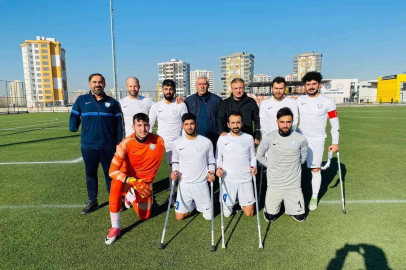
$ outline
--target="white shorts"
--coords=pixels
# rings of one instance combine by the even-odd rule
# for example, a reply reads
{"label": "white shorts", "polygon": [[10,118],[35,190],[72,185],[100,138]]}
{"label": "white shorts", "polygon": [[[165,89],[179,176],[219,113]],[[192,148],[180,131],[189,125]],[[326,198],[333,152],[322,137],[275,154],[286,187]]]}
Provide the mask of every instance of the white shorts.
{"label": "white shorts", "polygon": [[195,201],[197,211],[202,212],[206,212],[211,211],[211,201],[209,189],[207,182],[208,181],[204,181],[199,183],[187,183],[180,181],[178,188],[176,203],[175,212],[180,213],[189,213],[192,201]]}
{"label": "white shorts", "polygon": [[253,187],[253,183],[251,181],[237,184],[224,181],[222,181],[222,192],[220,195],[223,201],[224,205],[228,207],[232,207],[235,203],[238,197],[239,203],[241,207],[251,205],[255,203],[255,199]]}
{"label": "white shorts", "polygon": [[322,160],[324,151],[324,147],[325,141],[315,141],[308,139],[308,148],[307,163],[307,167],[310,168],[321,168]]}
{"label": "white shorts", "polygon": [[285,213],[289,215],[297,215],[304,214],[305,212],[304,199],[303,194],[301,188],[283,190],[277,189],[268,186],[265,201],[265,212],[269,214],[275,215],[279,213],[282,201],[284,202],[285,209]]}

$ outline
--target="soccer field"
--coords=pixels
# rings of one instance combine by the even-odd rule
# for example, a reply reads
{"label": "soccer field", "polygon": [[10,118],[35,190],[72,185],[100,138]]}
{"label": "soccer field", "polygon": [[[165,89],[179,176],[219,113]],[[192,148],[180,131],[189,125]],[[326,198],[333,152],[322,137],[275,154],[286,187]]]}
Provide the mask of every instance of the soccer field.
{"label": "soccer field", "polygon": [[[0,232],[0,269],[184,269],[406,269],[406,240],[405,236],[406,220],[406,165],[406,107],[352,107],[337,109],[340,120],[340,159],[345,188],[347,215],[342,214],[342,209],[337,160],[334,155],[331,167],[322,173],[323,179],[318,210],[309,213],[305,222],[299,223],[285,214],[268,226],[263,217],[263,204],[261,204],[260,217],[264,250],[258,250],[257,217],[247,218],[241,212],[225,220],[227,250],[221,249],[221,238],[219,204],[215,204],[215,240],[218,251],[210,252],[211,222],[204,220],[200,213],[181,221],[176,221],[172,207],[165,239],[166,246],[164,250],[158,250],[165,218],[166,205],[154,209],[153,218],[141,223],[132,209],[121,213],[122,236],[111,246],[105,245],[104,240],[111,226],[104,177],[100,167],[99,172],[99,199],[100,209],[86,216],[79,214],[87,200],[84,165],[80,154],[80,133],[71,133],[68,129],[69,113],[57,113],[13,115],[0,115]],[[168,195],[167,184],[168,167],[164,159],[153,187],[158,202],[164,202]],[[309,198],[309,179],[306,173],[303,180],[305,198]],[[330,134],[326,141],[326,150],[331,141]],[[267,185],[264,180],[262,202]],[[324,161],[328,158],[325,152]]]}

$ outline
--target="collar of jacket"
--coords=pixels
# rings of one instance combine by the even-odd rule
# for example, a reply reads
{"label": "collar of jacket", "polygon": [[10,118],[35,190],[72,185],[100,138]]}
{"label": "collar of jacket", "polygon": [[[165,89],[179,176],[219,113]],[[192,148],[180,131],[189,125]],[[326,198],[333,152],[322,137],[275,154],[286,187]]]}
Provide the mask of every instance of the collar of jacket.
{"label": "collar of jacket", "polygon": [[199,97],[204,97],[206,102],[210,99],[211,93],[207,91],[207,94],[204,96],[199,96],[197,92],[196,95],[196,96],[199,100],[201,98]]}
{"label": "collar of jacket", "polygon": [[242,103],[240,104],[247,102],[249,99],[248,95],[244,92],[244,94],[242,96],[240,101],[236,101],[234,98],[233,94],[230,95],[230,97],[231,101],[237,103]]}
{"label": "collar of jacket", "polygon": [[104,91],[103,90],[103,95],[101,99],[99,100],[96,99],[95,95],[92,95],[94,94],[90,91],[92,90],[89,90],[89,95],[90,95],[94,98],[96,102],[100,102],[105,100],[105,99],[109,97],[109,95],[108,97]]}

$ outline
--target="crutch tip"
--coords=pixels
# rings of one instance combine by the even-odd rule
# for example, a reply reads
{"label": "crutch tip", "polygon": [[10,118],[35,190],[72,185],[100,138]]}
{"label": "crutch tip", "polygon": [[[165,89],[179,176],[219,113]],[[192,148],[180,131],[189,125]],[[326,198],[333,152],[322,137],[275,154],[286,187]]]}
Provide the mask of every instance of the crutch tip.
{"label": "crutch tip", "polygon": [[222,246],[222,249],[226,249],[226,247],[224,243]]}
{"label": "crutch tip", "polygon": [[259,249],[263,250],[263,245],[259,245]]}
{"label": "crutch tip", "polygon": [[346,214],[346,210],[343,210],[343,214]]}
{"label": "crutch tip", "polygon": [[164,247],[163,243],[160,243],[159,245],[159,249],[164,249]]}
{"label": "crutch tip", "polygon": [[212,252],[216,251],[216,249],[214,245],[212,245],[210,251]]}

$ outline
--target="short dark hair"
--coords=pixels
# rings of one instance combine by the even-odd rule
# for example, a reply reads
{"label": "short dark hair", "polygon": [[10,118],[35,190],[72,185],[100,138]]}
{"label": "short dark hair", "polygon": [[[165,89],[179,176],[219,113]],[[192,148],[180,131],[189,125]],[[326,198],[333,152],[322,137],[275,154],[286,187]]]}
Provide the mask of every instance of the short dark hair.
{"label": "short dark hair", "polygon": [[312,71],[305,74],[302,79],[303,84],[304,84],[313,80],[318,81],[316,82],[321,83],[323,77],[320,72]]}
{"label": "short dark hair", "polygon": [[103,75],[99,73],[93,73],[95,74],[91,74],[89,77],[89,83],[93,77],[96,76],[100,76],[103,80],[104,84],[105,83],[105,79]]}
{"label": "short dark hair", "polygon": [[234,111],[233,111],[229,113],[227,119],[227,123],[229,123],[230,116],[240,116],[241,117],[241,121],[242,121],[242,117],[241,113]]}
{"label": "short dark hair", "polygon": [[133,122],[134,124],[136,119],[139,123],[139,121],[143,121],[149,123],[149,118],[147,114],[143,113],[138,113],[134,115],[133,118]]}
{"label": "short dark hair", "polygon": [[176,91],[176,85],[174,81],[170,79],[165,79],[162,83],[162,88],[165,86],[169,86],[174,88]]}
{"label": "short dark hair", "polygon": [[286,82],[285,78],[278,76],[280,77],[275,77],[272,82],[271,85],[272,88],[274,85],[274,83],[279,83],[277,84],[282,83],[284,83],[284,87],[286,87]]}
{"label": "short dark hair", "polygon": [[187,120],[194,120],[194,122],[198,122],[196,120],[196,116],[194,114],[190,113],[186,113],[182,115],[182,123],[183,123]]}
{"label": "short dark hair", "polygon": [[243,79],[241,78],[235,78],[231,81],[231,85],[238,82],[242,82],[245,86],[245,83]]}
{"label": "short dark hair", "polygon": [[279,119],[284,116],[289,116],[289,114],[292,118],[293,121],[293,114],[291,110],[289,109],[291,108],[285,107],[281,108],[279,111],[278,109],[277,115],[277,119]]}

